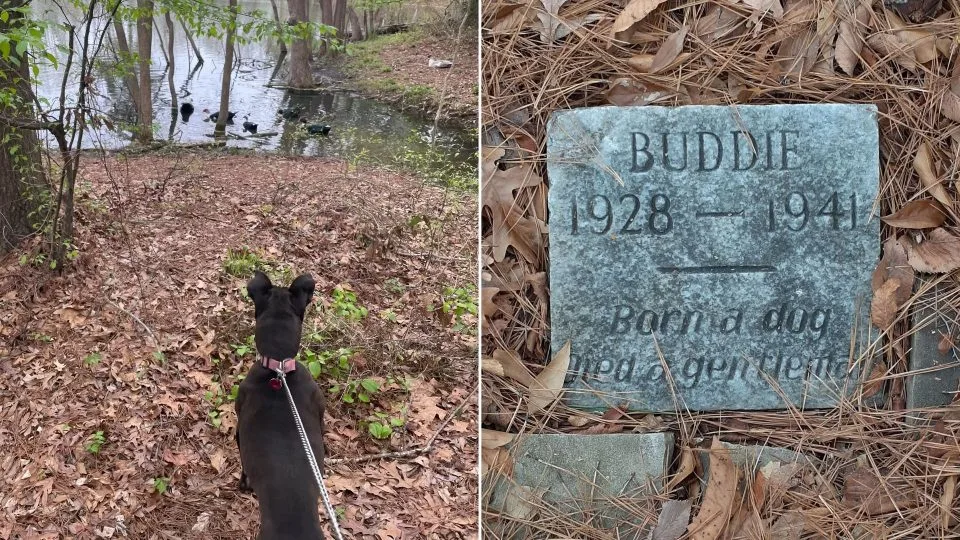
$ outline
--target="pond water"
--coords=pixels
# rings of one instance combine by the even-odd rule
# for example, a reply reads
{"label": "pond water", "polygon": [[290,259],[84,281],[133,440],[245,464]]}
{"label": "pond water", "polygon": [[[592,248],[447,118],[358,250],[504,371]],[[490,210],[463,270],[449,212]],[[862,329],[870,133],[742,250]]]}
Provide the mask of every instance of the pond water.
{"label": "pond water", "polygon": [[[252,148],[298,155],[342,158],[353,161],[425,173],[429,176],[455,175],[476,178],[476,130],[441,124],[434,129],[433,117],[405,111],[390,104],[365,98],[351,91],[330,91],[313,94],[296,94],[268,86],[279,52],[278,43],[274,40],[238,44],[233,69],[229,110],[237,113],[234,124],[227,127],[227,133],[245,137],[242,125],[244,116],[257,125],[259,134],[277,132],[272,137],[227,138],[229,147]],[[195,36],[195,41],[205,61],[200,65],[179,23],[175,21],[174,84],[180,104],[191,103],[196,111],[185,120],[171,104],[165,59],[155,32],[153,43],[151,76],[153,92],[154,138],[182,143],[213,142],[214,123],[206,120],[211,112],[218,111],[225,46],[221,40]],[[135,122],[134,107],[121,75],[115,68],[114,33],[109,30],[95,74],[93,105],[116,123],[117,130],[91,130],[85,138],[84,147],[120,148],[131,141],[130,131],[123,128]],[[64,14],[51,0],[34,0],[33,7],[39,17],[52,22],[44,38],[51,51],[68,40],[62,25]],[[53,100],[59,96],[63,65],[58,71],[46,66],[39,74],[38,95]],[[310,136],[299,121],[286,121],[278,113],[278,109],[299,106],[308,122],[332,126],[329,135]],[[242,11],[258,10],[271,17],[270,1],[240,0]],[[125,23],[131,50],[136,51],[135,23]],[[161,16],[156,21],[166,48],[167,29]],[[280,0],[281,18],[286,19],[285,2]]]}

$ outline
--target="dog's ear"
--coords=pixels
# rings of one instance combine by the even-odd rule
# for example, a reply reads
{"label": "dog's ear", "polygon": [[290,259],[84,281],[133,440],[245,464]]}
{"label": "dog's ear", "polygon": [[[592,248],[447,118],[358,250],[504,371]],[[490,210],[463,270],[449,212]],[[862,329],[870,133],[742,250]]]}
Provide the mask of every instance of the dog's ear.
{"label": "dog's ear", "polygon": [[289,288],[294,306],[298,314],[302,319],[305,313],[306,307],[310,302],[314,293],[315,287],[315,282],[310,274],[302,274],[294,280]]}
{"label": "dog's ear", "polygon": [[265,306],[265,302],[269,297],[269,293],[273,286],[268,277],[260,271],[256,271],[254,277],[247,283],[247,290],[248,294],[253,301],[256,308],[258,314]]}

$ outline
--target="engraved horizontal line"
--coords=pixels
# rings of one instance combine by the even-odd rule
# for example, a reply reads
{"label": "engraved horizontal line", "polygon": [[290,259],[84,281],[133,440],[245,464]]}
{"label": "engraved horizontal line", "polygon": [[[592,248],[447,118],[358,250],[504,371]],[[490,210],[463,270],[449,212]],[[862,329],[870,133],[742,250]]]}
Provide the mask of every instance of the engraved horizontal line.
{"label": "engraved horizontal line", "polygon": [[719,265],[717,266],[662,266],[656,268],[661,273],[705,274],[724,273],[771,273],[777,270],[775,266],[757,265]]}
{"label": "engraved horizontal line", "polygon": [[713,211],[715,212],[698,211],[695,213],[696,217],[743,217],[745,210],[742,209],[738,211]]}

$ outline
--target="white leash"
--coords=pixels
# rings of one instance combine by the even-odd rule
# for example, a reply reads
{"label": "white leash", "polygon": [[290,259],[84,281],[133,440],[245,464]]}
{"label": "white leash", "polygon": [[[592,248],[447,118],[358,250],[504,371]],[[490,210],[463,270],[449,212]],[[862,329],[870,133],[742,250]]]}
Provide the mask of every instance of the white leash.
{"label": "white leash", "polygon": [[293,415],[306,455],[320,491],[325,510],[331,522],[331,528],[337,540],[344,540],[337,521],[335,512],[329,498],[329,494],[325,486],[320,470],[313,452],[291,393],[286,381],[284,372],[281,364],[276,371],[278,377],[281,381],[286,393]]}

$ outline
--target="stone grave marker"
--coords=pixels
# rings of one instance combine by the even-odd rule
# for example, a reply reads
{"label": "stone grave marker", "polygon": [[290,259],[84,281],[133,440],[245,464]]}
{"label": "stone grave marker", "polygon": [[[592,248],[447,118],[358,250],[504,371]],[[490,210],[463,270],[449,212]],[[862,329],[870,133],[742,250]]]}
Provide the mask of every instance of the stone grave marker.
{"label": "stone grave marker", "polygon": [[877,111],[873,105],[815,105],[643,107],[604,107],[556,112],[548,125],[549,228],[552,341],[555,353],[569,339],[572,349],[566,396],[570,406],[599,410],[625,402],[631,410],[785,409],[785,400],[804,408],[831,407],[842,392],[854,389],[858,374],[848,365],[851,351],[868,338],[871,277],[880,255],[879,221],[872,213],[879,182]]}
{"label": "stone grave marker", "polygon": [[[919,300],[918,305],[922,307],[913,314],[913,324],[916,330],[912,337],[911,349],[909,357],[909,370],[916,373],[906,379],[906,408],[941,407],[948,405],[953,401],[960,384],[960,359],[956,342],[951,346],[950,341],[955,340],[957,335],[957,327],[960,316],[945,302],[948,287],[941,284]],[[948,337],[947,343],[943,343],[944,336]]]}
{"label": "stone grave marker", "polygon": [[[497,476],[485,479],[483,488],[487,495],[487,510],[519,517],[528,511],[532,514],[546,501],[557,512],[569,515],[571,520],[590,521],[593,527],[615,531],[619,538],[646,538],[637,527],[645,521],[623,510],[632,498],[646,500],[650,495],[661,491],[672,455],[674,440],[673,433],[638,433],[588,435],[572,434],[539,434],[523,436],[507,447],[512,457],[512,471],[510,479]],[[515,538],[529,538],[528,530],[497,536]],[[620,504],[612,502],[615,497]]]}

